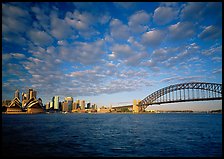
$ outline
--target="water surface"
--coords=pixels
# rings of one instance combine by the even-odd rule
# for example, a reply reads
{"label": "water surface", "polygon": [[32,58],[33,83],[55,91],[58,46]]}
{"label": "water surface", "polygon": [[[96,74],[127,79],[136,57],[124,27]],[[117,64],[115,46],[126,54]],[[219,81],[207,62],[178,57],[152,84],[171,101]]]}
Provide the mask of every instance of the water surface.
{"label": "water surface", "polygon": [[74,157],[85,156],[101,157],[105,156],[138,157],[212,157],[222,157],[222,114],[169,113],[165,114],[59,114],[52,114],[20,115],[2,115],[2,148],[3,156],[15,157],[18,156],[40,156],[46,157],[57,156]]}

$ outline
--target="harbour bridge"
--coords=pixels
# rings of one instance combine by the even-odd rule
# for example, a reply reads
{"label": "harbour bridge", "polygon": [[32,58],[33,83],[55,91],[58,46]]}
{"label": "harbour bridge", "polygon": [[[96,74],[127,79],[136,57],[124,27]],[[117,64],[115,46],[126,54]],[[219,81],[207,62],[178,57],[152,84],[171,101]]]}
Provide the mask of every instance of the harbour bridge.
{"label": "harbour bridge", "polygon": [[180,102],[199,101],[218,100],[222,100],[222,84],[215,83],[195,82],[191,82],[189,83],[182,83],[168,86],[158,90],[149,95],[142,100],[138,101],[137,103],[133,103],[133,105],[129,105],[116,107],[114,108],[116,109],[124,107],[133,107],[133,109],[137,108],[145,109],[150,105],[156,104],[175,103]]}

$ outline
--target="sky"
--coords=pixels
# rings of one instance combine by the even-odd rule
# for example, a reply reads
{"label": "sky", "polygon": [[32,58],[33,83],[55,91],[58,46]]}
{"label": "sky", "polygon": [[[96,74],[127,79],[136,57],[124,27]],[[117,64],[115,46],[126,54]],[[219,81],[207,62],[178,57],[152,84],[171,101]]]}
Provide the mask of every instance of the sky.
{"label": "sky", "polygon": [[[13,99],[15,90],[19,89],[20,93],[27,92],[29,87],[37,91],[37,97],[42,99],[44,104],[52,100],[52,97],[58,95],[61,102],[67,96],[95,103],[99,106],[112,106],[130,103],[135,99],[143,99],[150,94],[164,87],[175,84],[194,81],[199,82],[222,83],[222,2],[216,2],[122,2],[34,2],[4,2],[2,6],[2,99]],[[190,103],[191,107],[186,103],[182,103],[183,109],[194,108],[202,109],[221,108],[222,101],[211,101],[209,102],[198,102]],[[164,105],[164,109],[176,109],[172,104]]]}

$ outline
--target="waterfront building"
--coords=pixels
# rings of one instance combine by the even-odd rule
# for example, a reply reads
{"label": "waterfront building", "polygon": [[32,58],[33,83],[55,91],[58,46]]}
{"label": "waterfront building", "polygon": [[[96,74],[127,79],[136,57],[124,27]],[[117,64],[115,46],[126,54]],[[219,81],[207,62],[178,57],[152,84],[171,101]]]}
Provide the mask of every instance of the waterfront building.
{"label": "waterfront building", "polygon": [[78,98],[76,101],[77,105],[77,109],[80,108],[80,103],[79,105],[80,101]]}
{"label": "waterfront building", "polygon": [[11,102],[7,108],[6,112],[8,113],[17,112],[22,112],[21,102],[20,101],[18,97],[15,97]]}
{"label": "waterfront building", "polygon": [[38,98],[38,103],[43,107],[42,99],[40,98]]}
{"label": "waterfront building", "polygon": [[30,88],[29,90],[28,88],[28,94],[27,92],[28,96],[28,100],[29,100],[34,97],[36,100],[37,92],[36,91]]}
{"label": "waterfront building", "polygon": [[46,110],[49,110],[50,108],[50,103],[48,103],[50,102],[46,103]]}
{"label": "waterfront building", "polygon": [[24,107],[24,106],[28,100],[28,98],[27,94],[22,92],[22,107]]}
{"label": "waterfront building", "polygon": [[62,102],[59,102],[59,111],[62,111]]}
{"label": "waterfront building", "polygon": [[19,90],[18,89],[15,91],[14,98],[17,97],[20,101]]}
{"label": "waterfront building", "polygon": [[87,109],[91,109],[90,108],[91,103],[89,101],[87,104]]}
{"label": "waterfront building", "polygon": [[54,110],[59,110],[59,96],[54,96],[52,100],[53,104]]}
{"label": "waterfront building", "polygon": [[79,108],[77,106],[79,105],[75,102],[73,102],[73,105],[72,110],[77,110]]}
{"label": "waterfront building", "polygon": [[103,107],[100,108],[96,111],[99,113],[110,113],[112,111],[108,108],[103,106]]}
{"label": "waterfront building", "polygon": [[50,109],[53,109],[53,102],[51,100],[50,105]]}
{"label": "waterfront building", "polygon": [[33,96],[36,100],[37,96],[37,91],[33,91]]}
{"label": "waterfront building", "polygon": [[85,110],[85,100],[80,100],[80,104],[81,110]]}
{"label": "waterfront building", "polygon": [[34,97],[30,98],[32,99],[29,99],[25,106],[25,110],[26,109],[28,114],[30,114],[43,113],[44,111],[43,107],[41,106],[38,100]]}
{"label": "waterfront building", "polygon": [[33,89],[29,88],[31,89],[28,89],[28,94],[27,92],[28,98],[28,100],[32,98],[31,97],[33,94]]}
{"label": "waterfront building", "polygon": [[69,112],[68,102],[63,102],[62,105],[62,111],[65,112]]}
{"label": "waterfront building", "polygon": [[92,109],[96,110],[97,109],[97,105],[95,104],[93,104],[92,107]]}
{"label": "waterfront building", "polygon": [[7,107],[11,102],[11,100],[2,100],[2,106],[3,106]]}
{"label": "waterfront building", "polygon": [[73,99],[72,97],[66,97],[64,100],[64,102],[68,103],[68,111],[71,112],[72,111]]}

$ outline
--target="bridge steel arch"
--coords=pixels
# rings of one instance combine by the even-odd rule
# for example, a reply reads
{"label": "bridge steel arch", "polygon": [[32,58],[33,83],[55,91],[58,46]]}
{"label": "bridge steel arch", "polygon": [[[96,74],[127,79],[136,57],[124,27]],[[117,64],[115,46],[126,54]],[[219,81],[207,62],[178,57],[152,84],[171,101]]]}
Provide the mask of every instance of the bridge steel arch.
{"label": "bridge steel arch", "polygon": [[183,83],[172,85],[169,86],[158,90],[154,92],[142,100],[141,101],[138,105],[141,106],[146,106],[154,104],[172,103],[179,102],[195,101],[214,100],[218,100],[222,99],[222,84],[214,83],[196,82],[192,82],[190,83]]}

